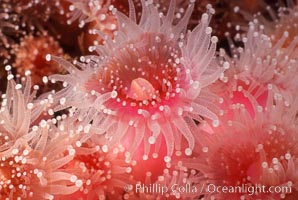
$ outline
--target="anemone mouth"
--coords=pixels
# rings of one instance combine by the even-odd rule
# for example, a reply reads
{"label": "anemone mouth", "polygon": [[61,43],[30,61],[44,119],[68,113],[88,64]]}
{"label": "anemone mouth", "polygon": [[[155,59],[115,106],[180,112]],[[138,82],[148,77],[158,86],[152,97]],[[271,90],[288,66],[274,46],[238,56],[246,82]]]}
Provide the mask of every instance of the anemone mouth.
{"label": "anemone mouth", "polygon": [[137,78],[133,80],[132,80],[128,95],[126,96],[129,98],[134,99],[138,101],[152,100],[154,96],[155,92],[155,89],[150,82],[149,82],[145,79],[141,78]]}
{"label": "anemone mouth", "polygon": [[180,62],[181,58],[181,52],[178,46],[165,35],[152,33],[143,33],[138,40],[128,42],[115,50],[113,56],[108,58],[101,69],[98,69],[97,74],[87,81],[86,86],[87,91],[89,92],[93,90],[101,94],[109,92],[111,93],[111,99],[116,100],[117,104],[124,106],[128,105],[132,107],[158,107],[162,105],[168,105],[174,99],[177,97],[181,90],[185,74],[184,69]]}

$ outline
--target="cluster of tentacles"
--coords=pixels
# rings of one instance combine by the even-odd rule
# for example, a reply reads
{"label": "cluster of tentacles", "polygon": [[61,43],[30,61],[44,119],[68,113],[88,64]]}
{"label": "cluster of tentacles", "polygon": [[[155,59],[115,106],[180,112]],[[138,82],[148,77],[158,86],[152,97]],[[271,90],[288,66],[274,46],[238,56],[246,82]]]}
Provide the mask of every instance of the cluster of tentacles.
{"label": "cluster of tentacles", "polygon": [[269,200],[298,200],[298,2],[294,0],[279,1],[174,0],[0,0],[0,194],[0,199],[11,200],[47,200],[148,199]]}

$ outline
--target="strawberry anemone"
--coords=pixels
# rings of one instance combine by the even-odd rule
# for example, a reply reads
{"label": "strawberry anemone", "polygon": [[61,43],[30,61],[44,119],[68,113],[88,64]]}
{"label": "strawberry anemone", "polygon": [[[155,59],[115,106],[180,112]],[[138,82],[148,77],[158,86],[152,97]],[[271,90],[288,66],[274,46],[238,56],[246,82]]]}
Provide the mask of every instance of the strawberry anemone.
{"label": "strawberry anemone", "polygon": [[[45,60],[46,54],[50,52],[54,55],[63,56],[63,51],[53,37],[49,36],[46,32],[37,36],[29,35],[22,38],[20,44],[16,46],[14,50],[16,59],[14,65],[13,65],[16,69],[17,73],[24,75],[30,73],[33,84],[42,85],[42,80],[46,81],[45,77],[52,74],[59,72],[59,68],[57,63],[50,63]],[[40,69],[42,66],[43,70]]]}
{"label": "strawberry anemone", "polygon": [[288,32],[285,32],[283,36],[277,43],[273,43],[270,37],[264,33],[263,26],[257,21],[255,21],[250,23],[249,29],[246,35],[242,39],[244,46],[239,48],[231,47],[233,53],[231,58],[223,53],[222,55],[226,61],[230,63],[224,77],[211,88],[218,94],[223,97],[225,101],[224,105],[227,109],[231,103],[243,103],[247,105],[247,109],[253,112],[253,108],[251,104],[244,95],[242,91],[244,90],[253,95],[261,106],[265,107],[269,89],[273,89],[276,93],[281,93],[285,100],[285,104],[291,104],[298,84],[297,79],[298,62],[295,57],[297,41],[293,41],[291,45],[283,48],[288,36]]}
{"label": "strawberry anemone", "polygon": [[[157,8],[149,2],[141,1],[143,6],[142,15],[140,21],[136,23],[136,16],[133,4],[131,2],[129,18],[120,12],[116,13],[119,29],[116,36],[113,40],[99,32],[104,39],[104,45],[98,45],[91,48],[99,55],[86,56],[81,58],[81,62],[75,60],[77,67],[60,58],[48,55],[49,60],[53,59],[65,67],[69,74],[65,75],[54,75],[49,77],[53,81],[63,81],[65,88],[53,95],[58,105],[55,110],[71,107],[77,107],[75,115],[79,118],[88,115],[92,121],[92,126],[97,134],[105,134],[109,144],[125,141],[130,142],[123,144],[128,150],[128,156],[132,156],[143,140],[144,146],[144,158],[150,153],[150,145],[154,144],[158,146],[163,138],[167,147],[165,159],[168,162],[175,149],[190,155],[195,145],[194,134],[191,127],[195,126],[193,119],[199,120],[203,118],[210,119],[214,126],[219,125],[215,109],[216,107],[212,102],[217,103],[218,97],[210,92],[207,87],[220,77],[223,71],[215,59],[217,37],[211,36],[212,28],[208,26],[213,10],[210,6],[208,12],[202,15],[200,24],[192,31],[186,32],[188,22],[194,5],[190,4],[183,17],[177,24],[173,24],[175,9],[175,1],[171,1],[168,12],[165,16],[159,14]],[[182,141],[187,141],[185,147],[181,147]],[[82,100],[87,103],[82,104]]]}
{"label": "strawberry anemone", "polygon": [[13,75],[8,75],[8,85],[7,90],[2,99],[0,114],[0,198],[3,199],[52,199],[54,194],[67,194],[75,191],[79,188],[74,184],[70,182],[70,175],[59,170],[59,168],[71,160],[73,156],[73,149],[68,146],[69,135],[60,136],[55,137],[50,126],[45,120],[41,120],[38,126],[33,124],[42,112],[44,107],[41,101],[33,101],[34,93],[31,95],[30,78],[27,78],[26,82],[22,84],[16,84],[12,79]]}
{"label": "strawberry anemone", "polygon": [[[35,126],[28,134],[36,138],[32,138],[29,145],[24,142],[19,140],[17,144],[15,144],[13,149],[4,152],[0,152],[1,163],[0,178],[0,189],[1,187],[0,197],[3,199],[53,199],[55,195],[65,195],[73,193],[79,189],[80,185],[80,181],[73,182],[69,173],[63,171],[62,166],[66,165],[73,158],[75,150],[69,145],[69,135],[64,134],[63,136],[50,137],[50,127],[45,123],[39,126]],[[52,140],[47,140],[49,136]]]}
{"label": "strawberry anemone", "polygon": [[112,37],[117,28],[117,20],[115,14],[116,8],[112,5],[111,1],[101,0],[85,0],[81,1],[73,0],[67,0],[70,4],[69,8],[70,12],[67,14],[69,19],[67,21],[68,24],[78,23],[79,28],[86,27],[82,33],[79,37],[79,41],[80,47],[82,51],[90,53],[89,48],[91,46],[96,45],[102,42],[102,39],[98,35],[93,33],[92,30],[95,29],[99,30],[104,33]]}
{"label": "strawberry anemone", "polygon": [[27,143],[31,137],[28,131],[34,121],[39,117],[42,112],[44,108],[38,101],[34,100],[35,94],[30,92],[31,79],[29,78],[22,84],[16,84],[12,79],[13,75],[9,74],[7,78],[8,78],[8,83],[6,93],[2,95],[2,99],[0,113],[0,152],[4,152],[12,149],[14,145],[21,141]]}
{"label": "strawberry anemone", "polygon": [[135,183],[131,174],[133,163],[125,159],[124,148],[122,145],[117,145],[113,147],[109,147],[106,145],[100,145],[93,143],[97,140],[93,138],[94,139],[81,143],[80,144],[79,139],[76,143],[76,154],[72,161],[63,167],[64,171],[72,174],[72,179],[74,182],[78,180],[82,183],[78,191],[66,196],[64,195],[57,198],[60,199],[99,199],[123,199],[125,195],[128,191],[125,189],[127,185]]}
{"label": "strawberry anemone", "polygon": [[[205,178],[200,177],[201,184],[206,183],[205,199],[283,199],[292,200],[298,198],[298,176],[297,172],[298,162],[298,148],[297,121],[296,117],[297,109],[297,98],[294,104],[286,106],[281,94],[273,92],[271,89],[268,94],[268,99],[266,107],[259,106],[254,98],[247,91],[246,94],[252,104],[254,109],[254,113],[253,117],[244,107],[238,104],[232,105],[233,115],[233,119],[229,120],[223,116],[221,125],[212,131],[205,126],[198,126],[206,132],[198,136],[201,146],[196,153],[199,156],[184,163],[185,166],[199,171],[203,174]],[[231,192],[215,191],[209,189],[215,185],[218,186],[234,187]],[[252,187],[261,186],[264,190],[257,189],[253,192],[251,192]],[[239,190],[239,187],[251,187],[249,191],[244,189]],[[209,188],[208,185],[214,185]]]}

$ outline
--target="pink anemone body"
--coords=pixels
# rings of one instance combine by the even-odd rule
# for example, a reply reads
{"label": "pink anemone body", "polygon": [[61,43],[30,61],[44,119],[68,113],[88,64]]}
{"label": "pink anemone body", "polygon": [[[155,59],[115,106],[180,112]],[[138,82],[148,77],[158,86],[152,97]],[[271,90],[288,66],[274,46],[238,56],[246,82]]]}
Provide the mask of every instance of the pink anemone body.
{"label": "pink anemone body", "polygon": [[[215,59],[217,38],[211,35],[212,29],[208,26],[213,10],[209,7],[208,12],[202,15],[201,22],[194,30],[186,33],[187,23],[193,9],[193,4],[190,5],[178,24],[173,25],[175,9],[175,1],[172,1],[166,16],[161,16],[155,6],[142,0],[143,10],[141,20],[137,23],[133,4],[131,4],[130,19],[120,12],[116,13],[119,29],[116,36],[113,40],[103,34],[99,33],[105,40],[103,45],[93,46],[92,50],[96,51],[99,56],[86,56],[82,58],[83,63],[75,61],[76,67],[59,58],[49,55],[49,59],[55,60],[64,66],[68,71],[69,75],[56,75],[49,77],[54,81],[64,81],[66,87],[55,94],[55,98],[60,105],[56,109],[61,109],[73,106],[77,108],[76,116],[88,116],[93,119],[92,126],[97,134],[105,134],[110,144],[114,144],[129,137],[130,143],[128,150],[131,157],[143,140],[145,148],[144,156],[147,157],[150,151],[150,145],[159,143],[164,136],[167,149],[165,160],[169,161],[175,149],[179,151],[183,150],[186,154],[190,155],[195,143],[192,127],[195,125],[193,119],[202,120],[202,116],[212,121],[214,125],[218,125],[217,114],[212,103],[218,101],[218,97],[210,92],[206,87],[211,84],[221,76],[223,71]],[[188,145],[181,150],[181,138],[185,139]],[[82,100],[87,103],[82,104]]]}

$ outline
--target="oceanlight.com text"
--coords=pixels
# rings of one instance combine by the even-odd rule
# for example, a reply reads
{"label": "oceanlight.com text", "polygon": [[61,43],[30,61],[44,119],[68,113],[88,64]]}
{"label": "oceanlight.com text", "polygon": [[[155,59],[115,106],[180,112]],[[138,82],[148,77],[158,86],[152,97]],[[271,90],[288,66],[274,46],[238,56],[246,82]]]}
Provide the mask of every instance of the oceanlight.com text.
{"label": "oceanlight.com text", "polygon": [[204,191],[208,193],[223,193],[230,194],[235,193],[253,195],[260,194],[262,193],[267,194],[271,193],[282,194],[288,194],[292,192],[292,188],[291,187],[287,185],[279,186],[267,186],[258,184],[252,185],[243,184],[239,186],[226,186],[228,185],[221,186],[212,184],[208,184],[207,186],[206,184]]}
{"label": "oceanlight.com text", "polygon": [[170,186],[167,186],[159,184],[147,184],[149,185],[144,184],[128,185],[124,188],[126,192],[130,191],[134,191],[136,193],[154,194],[163,196],[167,194],[182,194],[191,193],[200,195],[209,194],[244,194],[248,195],[271,194],[280,194],[281,196],[292,193],[291,182],[286,185],[278,186],[267,186],[258,184],[252,185],[244,184],[237,186],[222,185],[208,184],[197,185],[185,184],[184,185],[174,184]]}

